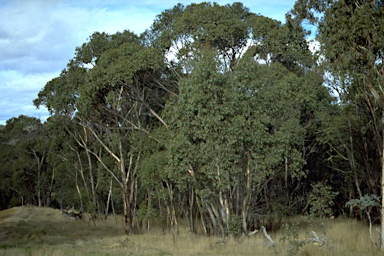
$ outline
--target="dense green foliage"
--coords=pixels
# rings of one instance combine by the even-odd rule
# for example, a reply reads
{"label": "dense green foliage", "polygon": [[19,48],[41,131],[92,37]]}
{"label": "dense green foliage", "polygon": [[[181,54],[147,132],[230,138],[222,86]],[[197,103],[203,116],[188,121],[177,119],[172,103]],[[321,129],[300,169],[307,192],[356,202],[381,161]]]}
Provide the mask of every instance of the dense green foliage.
{"label": "dense green foliage", "polygon": [[[125,232],[135,232],[157,220],[176,234],[178,219],[187,219],[190,230],[196,232],[196,223],[201,223],[205,233],[220,235],[247,233],[262,225],[276,229],[284,216],[304,214],[323,217],[343,214],[355,218],[355,208],[347,202],[367,194],[380,196],[380,186],[383,131],[383,45],[384,10],[380,1],[299,1],[283,23],[251,12],[240,3],[222,6],[209,3],[179,5],[158,15],[150,28],[140,36],[128,31],[111,35],[96,32],[80,47],[61,74],[47,83],[34,102],[37,107],[46,105],[52,116],[43,124],[33,118],[22,116],[10,119],[1,133],[1,160],[0,173],[1,209],[27,203],[60,207],[74,205],[94,214],[105,215],[112,211],[125,214]],[[302,24],[307,19],[318,27],[317,39],[320,44],[319,52],[311,53],[309,46],[308,34]],[[376,203],[368,210],[373,219],[380,215]]]}

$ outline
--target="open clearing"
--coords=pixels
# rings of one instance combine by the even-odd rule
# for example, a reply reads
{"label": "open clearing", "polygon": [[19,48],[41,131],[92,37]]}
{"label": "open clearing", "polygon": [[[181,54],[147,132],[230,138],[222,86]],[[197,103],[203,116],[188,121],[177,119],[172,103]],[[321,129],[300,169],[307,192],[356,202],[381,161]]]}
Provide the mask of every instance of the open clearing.
{"label": "open clearing", "polygon": [[311,224],[305,221],[304,217],[298,217],[290,221],[298,223],[299,233],[299,240],[303,240],[307,237],[311,230],[315,230],[321,237],[324,231],[327,237],[326,245],[318,247],[309,242],[295,251],[295,246],[287,240],[284,242],[279,239],[284,235],[283,230],[270,234],[278,246],[272,247],[267,246],[267,241],[261,232],[251,237],[230,238],[223,240],[217,237],[198,236],[189,232],[181,225],[179,234],[174,241],[171,231],[164,235],[161,229],[155,227],[148,231],[141,234],[126,236],[123,232],[123,221],[121,217],[116,220],[111,216],[108,221],[100,220],[95,223],[89,220],[71,221],[64,217],[59,210],[48,208],[40,208],[29,206],[23,206],[0,211],[0,255],[339,255],[384,255],[375,246],[370,243],[367,225],[353,220],[336,219],[332,220],[318,220]]}

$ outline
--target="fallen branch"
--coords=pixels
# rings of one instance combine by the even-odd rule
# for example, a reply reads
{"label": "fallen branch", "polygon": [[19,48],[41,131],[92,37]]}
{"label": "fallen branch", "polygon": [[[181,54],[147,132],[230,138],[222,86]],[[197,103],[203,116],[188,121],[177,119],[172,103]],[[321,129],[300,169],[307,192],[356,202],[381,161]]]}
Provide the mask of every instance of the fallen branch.
{"label": "fallen branch", "polygon": [[258,233],[259,229],[258,231],[257,229],[253,231],[248,234],[249,236],[256,235],[254,234]]}
{"label": "fallen branch", "polygon": [[327,238],[326,237],[325,235],[321,240],[315,231],[312,231],[312,238],[310,238],[310,242],[311,240],[315,246],[319,246],[320,247],[326,244],[325,243],[325,242]]}
{"label": "fallen branch", "polygon": [[268,245],[271,246],[276,246],[276,243],[275,243],[267,232],[265,227],[263,225],[261,228],[265,237],[266,237],[269,242]]}
{"label": "fallen branch", "polygon": [[81,211],[77,213],[75,212],[73,206],[72,209],[68,210],[69,209],[65,210],[62,210],[62,215],[68,219],[69,220],[79,220],[83,218],[83,214],[82,211]]}

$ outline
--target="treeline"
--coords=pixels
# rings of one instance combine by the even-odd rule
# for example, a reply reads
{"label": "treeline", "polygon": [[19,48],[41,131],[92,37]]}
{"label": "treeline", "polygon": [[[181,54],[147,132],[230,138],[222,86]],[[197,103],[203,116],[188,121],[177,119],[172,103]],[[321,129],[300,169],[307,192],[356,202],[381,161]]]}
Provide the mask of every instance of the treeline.
{"label": "treeline", "polygon": [[[44,123],[33,117],[21,116],[9,119],[1,133],[1,156],[0,175],[1,209],[23,204],[59,207],[74,206],[90,213],[107,216],[111,211],[125,215],[125,233],[132,233],[151,226],[153,222],[162,223],[163,227],[177,230],[178,220],[184,219],[192,232],[200,224],[206,234],[237,234],[250,232],[262,224],[270,228],[277,227],[283,217],[300,214],[324,217],[333,215],[360,216],[358,203],[345,205],[349,200],[366,198],[377,199],[381,194],[384,100],[383,81],[384,15],[381,1],[320,1],[298,1],[283,23],[251,12],[240,3],[222,6],[209,3],[178,5],[158,15],[150,28],[139,36],[127,31],[110,34],[96,32],[80,47],[59,76],[48,82],[35,99],[34,106],[46,106],[52,116]],[[314,38],[303,25],[313,23],[318,29],[316,39],[320,49],[311,49],[309,38]],[[377,201],[369,205],[373,218],[381,218]]]}

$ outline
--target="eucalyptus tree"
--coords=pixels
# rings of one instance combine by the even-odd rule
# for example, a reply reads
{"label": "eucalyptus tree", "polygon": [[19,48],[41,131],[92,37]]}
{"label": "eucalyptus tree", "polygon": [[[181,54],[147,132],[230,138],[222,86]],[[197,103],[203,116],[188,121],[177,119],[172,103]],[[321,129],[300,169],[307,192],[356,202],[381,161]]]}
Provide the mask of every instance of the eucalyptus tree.
{"label": "eucalyptus tree", "polygon": [[[233,14],[226,10],[226,15],[221,16],[213,11],[219,11],[222,15],[224,8],[216,4],[212,5],[208,3],[202,3],[200,4],[193,4],[186,7],[180,4],[169,10],[166,10],[159,15],[157,17],[150,29],[145,32],[142,36],[146,44],[158,49],[165,55],[168,66],[172,72],[167,78],[170,83],[168,93],[174,97],[178,98],[179,85],[178,80],[189,73],[193,67],[190,62],[193,57],[195,50],[200,48],[204,43],[208,48],[211,43],[213,34],[212,30],[218,31],[213,22],[213,19],[223,21],[225,16],[233,18]],[[153,184],[152,188],[157,188],[155,193],[159,200],[165,203],[166,207],[159,206],[159,208],[175,209],[175,203],[173,198],[177,189],[173,181],[173,174],[169,173],[160,160],[159,165],[164,167],[158,169],[158,175],[162,177],[162,181],[165,186],[157,186]],[[187,213],[191,229],[194,230],[194,219],[191,213],[195,211],[194,204],[194,196],[186,198],[189,200]],[[158,139],[162,145],[167,145],[167,138],[174,136],[171,131],[165,131],[161,134],[169,134],[166,136],[161,135]],[[160,155],[167,155],[165,148],[154,154],[148,158],[158,160]],[[176,221],[175,217],[170,215],[175,210],[172,210],[167,213],[175,224]],[[151,165],[144,164],[144,173],[146,168],[152,169]],[[203,32],[207,27],[211,27],[210,32]],[[228,22],[227,28],[232,29],[232,25]],[[202,19],[206,19],[205,24]],[[149,183],[145,180],[144,184]],[[179,211],[180,214],[185,211]],[[189,192],[194,193],[190,189]],[[182,194],[183,199],[185,194]]]}
{"label": "eucalyptus tree", "polygon": [[[284,24],[269,18],[252,13],[240,3],[222,6],[205,2],[200,4],[192,4],[185,7],[180,4],[158,16],[150,29],[145,34],[147,43],[164,51],[172,68],[177,67],[179,75],[179,94],[168,104],[166,122],[170,124],[170,136],[173,136],[168,145],[171,176],[179,190],[187,194],[191,215],[196,207],[207,230],[211,227],[214,233],[225,232],[232,224],[228,223],[240,218],[244,233],[253,218],[250,213],[257,212],[260,205],[251,205],[253,201],[263,201],[270,212],[272,208],[270,201],[277,199],[277,193],[288,194],[292,200],[281,200],[293,205],[297,203],[294,199],[300,185],[299,178],[305,176],[304,166],[309,154],[314,151],[313,138],[315,126],[316,113],[321,111],[320,105],[328,105],[330,101],[327,91],[321,86],[322,80],[312,69],[314,62],[305,39],[305,31],[301,26],[289,21]],[[281,186],[277,180],[284,180],[285,185]],[[262,191],[268,196],[260,197]],[[285,193],[284,188],[289,191],[293,193]],[[210,222],[205,222],[207,216]],[[273,190],[278,187],[281,191]]]}
{"label": "eucalyptus tree", "polygon": [[57,202],[60,201],[60,206],[63,210],[63,206],[75,205],[81,209],[92,213],[97,212],[98,203],[99,201],[95,192],[102,192],[100,188],[96,191],[94,184],[99,184],[99,179],[94,167],[97,163],[84,148],[97,148],[94,142],[90,141],[90,139],[82,134],[83,130],[82,127],[73,122],[70,117],[61,115],[54,115],[48,119],[45,124],[47,132],[50,134],[51,142],[50,148],[47,160],[49,167],[55,175],[55,188],[57,193],[55,193]]}
{"label": "eucalyptus tree", "polygon": [[[152,27],[158,40],[170,39],[169,50],[177,50],[176,58],[183,67],[184,74],[179,82],[179,95],[168,105],[166,122],[170,124],[170,130],[173,137],[168,144],[169,150],[171,176],[180,191],[185,191],[190,196],[188,203],[195,204],[207,232],[211,228],[213,233],[229,232],[233,221],[239,220],[245,233],[255,217],[298,207],[297,195],[300,195],[301,181],[306,174],[305,166],[310,150],[314,150],[313,138],[316,127],[316,115],[329,105],[331,100],[327,91],[322,85],[322,78],[312,69],[314,62],[305,39],[305,32],[301,26],[295,26],[291,23],[285,24],[251,13],[240,4],[221,6],[203,3],[184,7],[179,5],[159,16]],[[221,24],[226,24],[228,16],[237,29],[222,30]],[[206,14],[215,11],[219,13],[233,9],[233,14],[218,17]],[[264,24],[269,24],[270,29],[263,30]],[[249,49],[245,53],[247,42]],[[195,17],[193,24],[190,17]]]}
{"label": "eucalyptus tree", "polygon": [[[45,85],[43,89],[39,92],[38,96],[34,101],[34,105],[37,107],[44,105],[54,117],[48,120],[51,126],[60,126],[59,129],[51,129],[52,134],[56,133],[56,138],[62,137],[62,132],[68,136],[81,134],[81,133],[73,131],[72,127],[76,127],[75,122],[72,120],[78,111],[77,102],[80,96],[80,89],[86,84],[87,74],[88,70],[94,66],[101,54],[112,47],[112,36],[105,33],[101,33],[95,32],[89,39],[87,43],[85,43],[80,47],[76,48],[75,56],[67,65],[63,70],[58,77],[54,78]],[[94,160],[88,150],[83,150],[87,158],[90,188],[91,186],[94,208],[97,209],[97,205],[96,192],[94,178],[94,167],[92,164]],[[61,161],[68,161],[68,157],[67,153],[64,149],[61,153]],[[88,143],[88,134],[84,133],[84,141]],[[82,150],[79,147],[76,154],[80,156]],[[78,148],[68,144],[61,147],[69,146],[73,149]],[[65,141],[60,141],[59,144],[65,144]],[[76,162],[81,166],[80,162],[69,160],[69,161]],[[67,131],[63,131],[62,127],[67,129]],[[91,145],[84,144],[87,147],[91,147]],[[126,35],[125,31],[122,35]],[[68,168],[72,169],[73,166]],[[77,188],[77,182],[75,182]],[[86,188],[86,183],[84,183]]]}
{"label": "eucalyptus tree", "polygon": [[[340,99],[343,104],[355,106],[356,111],[369,115],[360,130],[370,131],[361,133],[365,138],[370,139],[372,143],[366,142],[366,145],[372,145],[375,149],[372,155],[376,160],[368,166],[363,164],[365,171],[370,174],[369,168],[376,165],[382,172],[375,172],[381,176],[381,183],[376,183],[375,187],[383,194],[384,182],[384,149],[383,145],[384,131],[383,127],[384,115],[384,94],[382,89],[384,80],[383,72],[384,68],[383,61],[384,35],[383,31],[384,19],[384,7],[382,1],[335,1],[310,0],[306,1],[297,1],[291,15],[297,22],[307,20],[318,26],[318,33],[317,37],[321,46],[321,53],[332,77],[330,83],[333,82],[334,87],[340,94]],[[382,197],[381,214],[382,234],[384,234],[384,196]],[[384,235],[382,235],[381,240],[381,249],[384,250]],[[371,187],[373,193],[377,189]],[[368,133],[372,134],[371,138]]]}
{"label": "eucalyptus tree", "polygon": [[158,15],[150,29],[146,31],[145,36],[154,47],[159,47],[166,52],[168,57],[177,64],[181,65],[183,72],[189,73],[192,68],[189,63],[193,56],[196,49],[206,48],[215,50],[222,60],[222,69],[229,70],[233,68],[244,51],[249,37],[249,27],[246,21],[251,14],[248,8],[244,7],[241,3],[234,3],[223,6],[213,3],[203,2],[199,4],[191,4],[187,6],[179,4],[171,9],[165,11]]}
{"label": "eucalyptus tree", "polygon": [[246,232],[252,221],[263,216],[272,216],[277,213],[287,214],[305,203],[302,193],[302,182],[308,172],[305,168],[309,135],[313,135],[308,129],[316,129],[310,124],[316,121],[316,115],[331,102],[326,89],[322,87],[321,80],[311,80],[311,77],[299,77],[278,63],[269,65],[261,64],[251,59],[240,64],[233,73],[220,73],[220,59],[213,53],[204,52],[201,56],[196,54],[194,68],[190,75],[180,81],[180,93],[178,98],[168,106],[167,118],[173,138],[169,142],[169,151],[171,176],[179,189],[195,197],[191,202],[195,200],[207,232],[211,229],[213,233],[230,232],[231,221],[240,220],[242,231]]}
{"label": "eucalyptus tree", "polygon": [[[219,60],[220,68],[224,73],[230,71],[235,67],[244,51],[249,37],[249,27],[245,20],[250,14],[249,10],[240,3],[236,3],[229,5],[221,6],[215,3],[210,3],[205,2],[198,4],[193,4],[186,6],[180,4],[176,5],[173,9],[167,10],[158,15],[151,28],[146,32],[145,36],[151,46],[160,48],[167,55],[168,65],[177,74],[179,79],[189,75],[196,67],[197,63],[194,59],[201,59],[204,54],[211,56],[213,52]],[[192,185],[181,186],[177,177],[184,179],[174,173],[167,175],[176,183],[175,188],[187,194],[189,222],[192,230],[194,229],[193,218],[196,212],[196,208],[205,209],[200,211],[202,218],[207,209],[209,209],[212,221],[218,224],[213,228],[217,234],[219,225],[226,224],[229,217],[227,213],[222,216],[217,215],[219,211],[217,204],[208,207],[206,203],[200,201],[201,195],[196,194],[197,191],[195,187],[200,182],[199,187],[203,187],[203,180],[200,180]],[[184,105],[176,105],[174,111],[184,111]],[[183,79],[183,83],[190,83],[190,87],[193,87],[194,78],[189,81]],[[228,210],[228,202],[222,202],[220,207],[224,208]],[[174,91],[177,93],[182,88],[183,84],[178,83],[178,88]],[[172,129],[170,136],[180,136],[174,134]],[[180,97],[181,92],[179,96],[173,95],[176,99]],[[183,114],[175,115],[181,118]],[[220,139],[218,133],[215,138]],[[204,69],[200,64],[199,69]],[[168,186],[171,191],[173,186]],[[196,83],[196,89],[200,87]],[[220,161],[218,157],[216,163]],[[174,194],[170,191],[170,195]],[[223,200],[228,200],[222,197]]]}
{"label": "eucalyptus tree", "polygon": [[[176,222],[175,217],[180,217],[172,214],[176,208],[173,201],[180,198],[184,199],[183,194],[178,191],[168,167],[168,158],[169,152],[167,148],[168,141],[174,135],[171,131],[163,125],[158,125],[151,129],[151,136],[144,136],[140,133],[137,133],[133,136],[142,138],[134,140],[141,143],[136,144],[136,148],[140,150],[141,154],[139,165],[140,172],[138,172],[139,190],[141,190],[141,199],[139,202],[138,218],[142,221],[144,226],[149,229],[153,222],[157,223],[161,222],[163,233],[173,222],[173,231],[177,231]],[[191,215],[186,204],[180,204],[178,208],[178,212],[181,216],[186,211],[184,215],[189,223],[190,230],[195,232],[194,219],[195,215]],[[172,223],[168,221],[172,219]]]}
{"label": "eucalyptus tree", "polygon": [[4,133],[9,149],[9,146],[13,147],[13,159],[11,159],[13,166],[12,180],[9,186],[21,196],[19,197],[27,199],[24,203],[31,203],[40,206],[47,205],[50,201],[49,185],[50,183],[51,173],[47,168],[47,164],[46,159],[48,154],[50,142],[48,135],[44,133],[44,127],[40,120],[36,118],[21,115],[16,118],[12,118],[8,120],[4,129]]}
{"label": "eucalyptus tree", "polygon": [[221,59],[221,69],[227,71],[232,70],[246,51],[262,60],[269,62],[280,62],[290,69],[297,68],[297,63],[305,67],[310,67],[312,63],[312,57],[304,36],[306,32],[300,25],[296,25],[288,20],[286,24],[251,12],[239,2],[222,6],[214,3],[203,2],[186,6],[179,4],[173,8],[165,11],[158,15],[150,29],[146,31],[145,35],[149,43],[164,50],[167,54],[168,58],[182,66],[184,72],[189,73],[192,68],[189,63],[197,49],[205,48],[214,50]]}
{"label": "eucalyptus tree", "polygon": [[[160,98],[164,95],[152,85],[156,83],[160,84],[162,73],[156,71],[163,62],[162,56],[155,51],[144,47],[136,35],[128,31],[111,35],[104,33],[95,33],[90,37],[89,41],[76,49],[75,56],[59,76],[47,83],[34,102],[36,106],[45,105],[52,114],[58,117],[69,118],[73,124],[69,123],[66,130],[83,150],[87,158],[90,185],[94,203],[97,207],[96,203],[95,169],[93,165],[94,160],[98,161],[122,188],[126,220],[126,232],[132,232],[133,215],[135,208],[135,187],[136,183],[132,159],[140,157],[130,153],[128,138],[133,131],[138,130],[145,132],[146,123],[155,117],[162,120],[156,111],[162,106]],[[104,154],[110,155],[116,162],[116,167],[106,165]],[[120,178],[116,177],[113,168],[119,169]],[[82,160],[78,159],[81,177],[83,177],[81,164]],[[125,159],[131,160],[129,166],[125,166]],[[70,147],[80,156],[76,146]],[[87,188],[84,178],[82,178],[85,188]],[[157,97],[151,97],[147,95],[154,95]]]}
{"label": "eucalyptus tree", "polygon": [[306,38],[307,31],[300,25],[295,24],[289,17],[284,24],[279,21],[266,17],[257,15],[253,15],[248,18],[251,31],[251,43],[247,51],[247,56],[253,56],[260,61],[267,63],[265,64],[276,63],[280,63],[290,71],[295,73],[298,75],[303,75],[305,71],[310,69],[314,64],[314,59],[308,46],[308,42]]}
{"label": "eucalyptus tree", "polygon": [[[131,233],[136,227],[135,218],[139,205],[145,205],[139,214],[148,216],[153,205],[149,199],[157,199],[159,210],[165,209],[173,225],[177,225],[177,216],[187,215],[192,231],[196,217],[200,217],[207,233],[247,232],[255,217],[298,207],[300,198],[297,197],[306,173],[306,162],[315,148],[315,135],[317,127],[317,113],[330,102],[327,93],[321,85],[322,79],[315,71],[303,28],[290,20],[286,24],[252,13],[240,3],[222,6],[205,2],[186,6],[180,4],[158,15],[151,28],[139,37],[128,31],[111,35],[104,33],[94,33],[87,43],[76,49],[75,56],[59,76],[46,84],[34,102],[36,106],[45,105],[53,115],[67,124],[62,134],[70,134],[73,140],[68,145],[74,154],[62,154],[72,159],[76,154],[80,177],[87,192],[89,185],[93,195],[98,194],[93,177],[106,177],[105,172],[121,189],[126,232]],[[90,180],[85,181],[81,165],[86,162]],[[103,175],[96,174],[95,161],[104,169]],[[148,203],[140,204],[139,199],[148,197]],[[111,182],[99,180],[98,184]],[[141,187],[145,192],[139,195]]]}
{"label": "eucalyptus tree", "polygon": [[1,198],[0,207],[3,210],[14,206],[20,203],[20,197],[24,198],[22,194],[18,188],[14,188],[11,184],[12,184],[12,179],[13,171],[15,167],[15,164],[17,156],[15,152],[16,148],[11,144],[9,142],[9,137],[3,126],[0,133],[0,157],[1,161],[0,170],[0,176],[2,177],[0,183],[0,192],[2,196]]}
{"label": "eucalyptus tree", "polygon": [[[229,103],[223,100],[229,93],[224,93],[228,86],[225,75],[218,72],[218,64],[215,60],[215,55],[209,52],[205,52],[200,56],[196,55],[196,62],[190,76],[180,82],[180,92],[178,100],[172,107],[169,114],[172,132],[174,137],[169,146],[171,158],[170,163],[173,171],[172,176],[180,190],[191,189],[190,196],[196,194],[196,198],[189,198],[190,203],[197,199],[196,203],[200,208],[200,214],[203,219],[208,212],[212,224],[213,232],[217,234],[223,229],[228,222],[229,214],[233,214],[233,209],[230,205],[230,196],[228,192],[236,186],[234,182],[238,169],[235,165],[239,157],[231,151],[237,146],[224,145],[228,143],[238,144],[237,140],[231,136],[230,131],[234,132],[230,118],[235,110]],[[193,183],[193,188],[187,185]],[[203,223],[207,229],[207,223]]]}
{"label": "eucalyptus tree", "polygon": [[114,161],[116,170],[107,168],[96,152],[91,152],[114,178],[121,188],[124,206],[125,228],[126,233],[132,232],[135,227],[134,218],[137,205],[137,181],[136,177],[137,167],[141,154],[135,148],[132,135],[137,131],[147,135],[152,122],[156,120],[164,123],[157,110],[161,108],[162,97],[167,93],[158,87],[157,83],[162,80],[163,71],[165,70],[163,53],[155,48],[146,47],[137,40],[136,42],[127,42],[114,49],[110,49],[100,56],[95,67],[90,70],[87,75],[87,83],[81,88],[78,103],[79,111],[77,115],[82,120],[81,125],[87,129]]}

